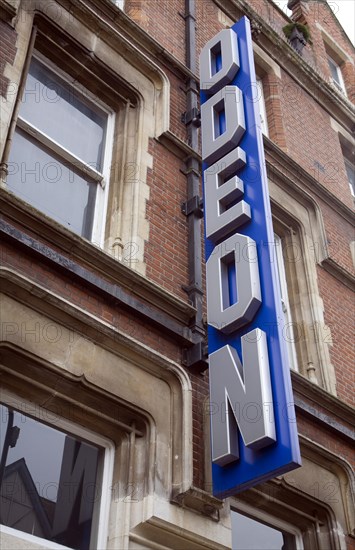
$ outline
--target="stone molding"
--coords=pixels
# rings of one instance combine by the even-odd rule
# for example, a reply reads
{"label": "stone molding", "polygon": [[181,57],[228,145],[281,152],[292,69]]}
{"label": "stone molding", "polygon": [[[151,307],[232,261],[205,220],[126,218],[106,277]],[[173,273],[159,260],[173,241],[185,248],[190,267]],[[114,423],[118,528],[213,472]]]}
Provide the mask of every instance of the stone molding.
{"label": "stone molding", "polygon": [[53,246],[73,261],[78,263],[119,285],[139,298],[160,309],[181,323],[187,326],[195,313],[194,307],[175,296],[113,257],[91,243],[74,234],[53,220],[35,210],[18,198],[4,189],[0,189],[0,202],[2,213],[41,241],[44,234],[46,238],[46,243]]}

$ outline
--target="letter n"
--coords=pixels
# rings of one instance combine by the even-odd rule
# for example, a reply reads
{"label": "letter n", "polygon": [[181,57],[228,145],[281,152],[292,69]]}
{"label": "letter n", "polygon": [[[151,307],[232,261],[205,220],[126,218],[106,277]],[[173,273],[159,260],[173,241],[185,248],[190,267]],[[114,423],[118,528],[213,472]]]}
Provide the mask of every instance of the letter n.
{"label": "letter n", "polygon": [[[218,404],[217,411],[211,415],[212,441],[212,461],[220,466],[224,466],[239,459],[238,432],[238,427],[245,445],[255,450],[272,444],[276,439],[267,345],[266,334],[258,328],[241,337],[242,344],[243,366],[235,349],[227,345],[213,353],[209,357],[210,381],[210,396],[211,404]],[[259,414],[254,418],[248,417],[248,407],[258,408]]]}

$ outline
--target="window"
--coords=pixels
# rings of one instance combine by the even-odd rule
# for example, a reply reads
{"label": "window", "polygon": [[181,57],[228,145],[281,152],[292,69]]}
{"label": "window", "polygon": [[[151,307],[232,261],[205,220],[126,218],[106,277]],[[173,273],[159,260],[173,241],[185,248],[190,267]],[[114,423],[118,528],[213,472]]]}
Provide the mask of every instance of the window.
{"label": "window", "polygon": [[39,543],[46,539],[46,548],[59,548],[63,546],[80,550],[92,548],[101,548],[106,546],[106,534],[105,509],[109,495],[103,488],[109,486],[112,471],[113,447],[109,441],[33,405],[23,403],[11,397],[0,405],[1,422],[0,441],[1,460],[0,475],[1,531],[15,535],[16,531],[23,532],[17,536]]}
{"label": "window", "polygon": [[344,158],[346,172],[347,174],[349,185],[352,196],[355,197],[355,170],[354,165],[351,161],[346,158]]}
{"label": "window", "polygon": [[293,550],[297,549],[295,537],[288,532],[247,516],[241,513],[231,510],[232,536],[232,550]]}
{"label": "window", "polygon": [[[318,549],[337,550],[346,546],[343,534],[343,528],[335,517],[339,518],[340,493],[334,503],[327,502],[327,497],[314,496],[314,482],[320,486],[326,486],[327,472],[323,466],[323,458],[314,444],[305,438],[307,449],[313,448],[315,460],[306,458],[302,451],[303,461],[302,468],[269,481],[231,498],[232,550],[275,550],[303,550]],[[335,477],[334,487],[338,487],[339,479]],[[334,456],[330,463],[334,469]],[[309,456],[307,451],[302,447],[303,451]]]}
{"label": "window", "polygon": [[339,66],[333,58],[328,55],[328,64],[330,69],[331,75],[331,80],[332,82],[340,92],[346,95],[346,91],[342,74],[341,70]]}
{"label": "window", "polygon": [[275,244],[275,260],[276,260],[279,277],[281,299],[284,318],[284,325],[282,333],[286,343],[290,367],[295,370],[298,370],[297,365],[297,360],[295,346],[295,337],[293,329],[293,325],[289,301],[288,294],[286,276],[284,261],[283,257],[282,242],[281,238],[278,235],[274,234]]}
{"label": "window", "polygon": [[330,330],[325,322],[323,309],[319,305],[319,291],[317,279],[317,266],[327,258],[326,237],[321,215],[316,202],[304,193],[301,200],[295,197],[292,186],[297,186],[297,179],[290,180],[289,186],[282,189],[270,174],[269,182],[272,207],[274,232],[281,238],[281,243],[275,245],[275,255],[282,249],[283,254],[278,254],[287,285],[287,295],[283,294],[284,308],[284,332],[290,358],[291,367],[305,376],[313,383],[321,386],[332,394],[336,394],[335,385],[335,371],[329,355]]}
{"label": "window", "polygon": [[262,80],[261,78],[257,76],[256,81],[258,89],[258,98],[260,117],[262,133],[267,136],[269,135],[268,133],[268,129],[266,113],[265,100]]}
{"label": "window", "polygon": [[12,146],[9,162],[8,188],[21,198],[74,232],[99,244],[102,244],[107,198],[107,186],[109,173],[113,123],[113,114],[86,90],[79,88],[76,82],[65,75],[43,58],[34,57],[30,65]]}
{"label": "window", "polygon": [[338,125],[332,119],[332,126],[338,134],[339,139],[342,153],[344,161],[345,174],[348,182],[351,195],[355,198],[355,141],[352,135],[345,133],[344,129]]}

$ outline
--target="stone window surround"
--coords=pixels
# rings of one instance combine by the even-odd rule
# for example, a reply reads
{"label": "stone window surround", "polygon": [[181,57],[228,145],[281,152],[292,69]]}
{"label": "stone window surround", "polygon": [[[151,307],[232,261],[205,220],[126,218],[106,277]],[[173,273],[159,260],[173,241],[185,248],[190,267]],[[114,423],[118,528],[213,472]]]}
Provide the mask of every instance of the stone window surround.
{"label": "stone window surround", "polygon": [[333,54],[334,60],[340,64],[344,62],[349,62],[354,64],[354,60],[348,54],[344,49],[339,46],[325,29],[317,21],[316,26],[320,30],[325,46],[326,50],[329,50]]}
{"label": "stone window surround", "polygon": [[351,511],[353,507],[352,500],[352,493],[353,473],[349,464],[318,444],[300,434],[301,453],[304,463],[302,467],[278,477],[259,486],[229,499],[231,508],[284,530],[294,535],[297,550],[319,547],[331,550],[339,550],[345,547],[345,534],[353,534],[354,522]]}
{"label": "stone window surround", "polygon": [[[46,18],[45,5],[35,0],[27,0],[25,9],[19,6],[18,24],[26,27],[27,44],[22,44],[14,66],[5,68],[15,86],[18,81],[25,62],[30,36],[30,30],[34,24],[38,28],[35,48],[66,72],[75,71],[75,61],[82,79],[81,84],[85,85],[96,72],[103,83],[103,90],[110,99],[109,106],[116,110],[116,120],[107,216],[103,249],[141,274],[145,275],[144,244],[149,237],[149,229],[145,214],[146,202],[149,197],[149,188],[146,182],[147,170],[152,167],[152,158],[148,151],[149,139],[158,138],[169,129],[169,81],[163,71],[149,58],[133,45],[113,26],[101,20],[106,32],[97,37],[97,15],[82,20],[74,17],[62,7],[56,24]],[[14,108],[14,95],[11,89],[6,108],[8,118],[1,123],[7,133]],[[73,44],[73,51],[79,51],[82,63],[68,53],[67,44]],[[57,60],[65,59],[67,66],[63,66]],[[77,37],[81,37],[78,47]]]}
{"label": "stone window surround", "polygon": [[[146,441],[147,435],[147,421],[136,411],[123,411],[122,405],[115,401],[108,395],[99,392],[95,397],[91,384],[84,380],[75,382],[64,375],[60,381],[58,369],[19,347],[5,344],[1,348],[1,370],[7,373],[5,391],[9,391],[22,405],[27,402],[30,407],[38,412],[42,409],[46,411],[46,418],[52,418],[59,413],[64,424],[75,423],[79,432],[81,426],[95,433],[99,433],[112,441],[115,449],[111,457],[111,473],[114,465],[115,471],[119,470],[124,479],[129,463],[129,449],[136,443],[135,438]],[[114,494],[116,502],[126,498],[125,489],[130,490],[129,486],[124,484],[112,483],[112,478],[108,486],[112,490],[105,491],[108,502],[100,515],[100,522],[107,523],[109,519],[110,503]],[[28,539],[26,533],[1,527],[2,539],[17,544]],[[43,539],[42,544],[49,548],[56,548],[61,547]],[[112,530],[105,529],[102,535],[106,541],[107,534],[112,535]],[[39,544],[41,541],[31,539],[26,543]],[[105,545],[101,536],[101,544],[103,548]],[[20,373],[25,363],[25,372]],[[106,407],[109,402],[111,411]],[[57,384],[57,390],[53,389]]]}
{"label": "stone window surround", "polygon": [[347,97],[347,92],[344,81],[342,73],[342,65],[348,62],[354,65],[354,60],[337,44],[325,29],[317,22],[316,25],[320,32],[323,40],[325,50],[327,56],[336,68],[338,75],[339,83],[334,84],[334,80],[332,76],[328,77],[333,86]]}
{"label": "stone window surround", "polygon": [[[23,339],[20,333],[8,337],[0,349],[0,369],[5,375],[7,389],[24,400],[28,400],[54,413],[60,411],[71,420],[103,435],[113,441],[116,447],[110,516],[109,541],[116,547],[122,547],[127,536],[133,541],[145,543],[155,536],[157,527],[162,529],[183,548],[197,542],[196,548],[206,548],[206,522],[211,515],[210,507],[223,504],[205,493],[192,490],[192,436],[191,385],[187,374],[179,365],[168,360],[150,348],[119,332],[110,334],[102,323],[56,296],[11,270],[2,270],[5,296],[1,296],[7,323],[38,324],[40,335],[46,326],[56,327],[61,338],[50,343],[42,338],[34,342],[33,334]],[[210,542],[212,548],[220,548],[220,541],[229,535],[223,519]],[[177,533],[174,525],[182,523],[184,517],[185,527]],[[205,510],[202,515],[191,512],[191,508]],[[160,398],[152,399],[151,392]],[[98,361],[103,368],[96,369]]]}
{"label": "stone window surround", "polygon": [[270,173],[269,180],[274,226],[275,231],[281,238],[283,242],[286,276],[288,287],[290,304],[294,326],[295,340],[299,371],[312,382],[322,387],[332,394],[336,396],[336,385],[335,370],[330,360],[329,346],[331,342],[330,328],[325,325],[323,303],[320,297],[317,281],[317,265],[326,257],[325,234],[321,212],[316,202],[304,191],[298,190],[303,199],[282,185]]}

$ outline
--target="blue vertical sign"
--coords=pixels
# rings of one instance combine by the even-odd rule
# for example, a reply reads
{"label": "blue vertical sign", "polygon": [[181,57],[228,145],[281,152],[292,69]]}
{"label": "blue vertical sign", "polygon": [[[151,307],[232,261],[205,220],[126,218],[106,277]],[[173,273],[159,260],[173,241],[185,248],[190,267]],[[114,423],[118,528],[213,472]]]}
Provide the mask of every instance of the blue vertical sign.
{"label": "blue vertical sign", "polygon": [[230,29],[224,29],[203,48],[200,61],[201,83],[201,115],[206,251],[207,303],[209,354],[211,429],[213,493],[221,498],[234,494],[297,467],[301,464],[287,353],[282,334],[284,319],[281,304],[265,163],[249,20],[245,16]]}

